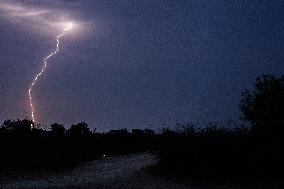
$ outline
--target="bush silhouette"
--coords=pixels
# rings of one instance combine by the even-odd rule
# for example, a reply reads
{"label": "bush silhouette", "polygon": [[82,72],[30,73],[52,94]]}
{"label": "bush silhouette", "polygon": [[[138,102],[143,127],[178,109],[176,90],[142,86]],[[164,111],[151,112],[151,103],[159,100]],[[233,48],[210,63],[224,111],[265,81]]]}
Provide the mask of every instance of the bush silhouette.
{"label": "bush silhouette", "polygon": [[92,160],[100,157],[104,154],[112,155],[142,152],[153,149],[153,144],[152,140],[156,135],[152,131],[150,136],[143,132],[138,137],[135,133],[130,133],[127,129],[113,130],[112,134],[106,133],[92,132],[87,124],[84,122],[72,125],[67,131],[62,124],[55,123],[50,126],[50,130],[41,129],[38,124],[35,128],[32,121],[25,119],[23,120],[8,120],[4,121],[0,128],[0,142],[1,146],[0,157],[0,172],[11,169],[35,169],[40,168],[55,169],[65,167],[72,167],[79,164],[80,162]]}
{"label": "bush silhouette", "polygon": [[254,90],[245,90],[242,92],[242,96],[240,108],[243,114],[243,118],[251,123],[254,129],[279,129],[283,127],[284,123],[284,76],[280,77],[276,77],[271,75],[261,75],[263,76],[257,77],[256,81],[254,85]]}
{"label": "bush silhouette", "polygon": [[79,137],[89,136],[89,135],[93,133],[91,132],[89,127],[88,127],[87,123],[83,122],[80,123],[76,124],[77,125],[72,125],[70,129],[68,130],[68,134],[72,137],[76,138]]}

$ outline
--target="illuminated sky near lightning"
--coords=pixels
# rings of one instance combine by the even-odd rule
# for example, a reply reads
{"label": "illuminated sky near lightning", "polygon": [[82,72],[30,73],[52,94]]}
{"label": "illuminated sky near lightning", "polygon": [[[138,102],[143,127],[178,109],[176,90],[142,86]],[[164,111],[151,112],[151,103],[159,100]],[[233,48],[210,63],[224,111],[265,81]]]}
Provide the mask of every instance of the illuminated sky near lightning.
{"label": "illuminated sky near lightning", "polygon": [[0,120],[23,118],[30,115],[27,90],[34,76],[42,65],[42,60],[54,47],[54,39],[61,30],[63,23],[70,21],[75,23],[74,30],[62,39],[63,45],[61,51],[50,63],[34,92],[34,102],[39,109],[37,115],[39,123],[48,124],[58,122],[68,125],[81,121],[85,121],[100,130],[105,130],[124,127],[131,128],[159,128],[163,126],[171,126],[178,121],[197,121],[202,122],[213,121],[236,120],[239,116],[238,104],[241,90],[250,87],[256,76],[263,73],[284,74],[284,1],[274,1],[260,2],[256,0],[246,1],[208,1],[188,0],[172,1],[158,0],[154,1],[80,0],[0,0]]}

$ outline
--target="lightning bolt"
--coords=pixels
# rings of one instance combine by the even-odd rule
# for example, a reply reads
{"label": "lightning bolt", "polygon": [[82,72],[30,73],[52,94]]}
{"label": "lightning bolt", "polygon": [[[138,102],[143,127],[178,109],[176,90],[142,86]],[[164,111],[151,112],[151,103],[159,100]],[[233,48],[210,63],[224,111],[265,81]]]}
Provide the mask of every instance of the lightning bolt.
{"label": "lightning bolt", "polygon": [[39,78],[44,72],[47,66],[48,62],[48,60],[59,52],[60,38],[62,38],[66,33],[66,31],[70,30],[72,27],[72,23],[69,23],[68,25],[64,27],[63,32],[58,35],[57,34],[56,41],[56,49],[43,59],[43,62],[44,64],[42,68],[38,74],[35,77],[28,91],[28,94],[30,106],[31,112],[31,117],[34,125],[35,121],[35,111],[32,99],[32,91],[34,87],[37,83]]}

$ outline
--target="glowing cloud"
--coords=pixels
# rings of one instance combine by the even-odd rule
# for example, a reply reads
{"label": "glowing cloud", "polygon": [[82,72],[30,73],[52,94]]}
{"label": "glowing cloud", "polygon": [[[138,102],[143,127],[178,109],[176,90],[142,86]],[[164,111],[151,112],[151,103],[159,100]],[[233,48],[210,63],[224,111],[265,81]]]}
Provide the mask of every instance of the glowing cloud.
{"label": "glowing cloud", "polygon": [[[26,3],[11,1],[1,1],[0,4],[0,17],[6,18],[4,19],[11,22],[13,22],[20,23],[22,27],[29,28],[33,28],[33,32],[39,31],[40,33],[47,32],[48,32],[53,35],[55,30],[58,29],[57,26],[60,23],[65,20],[69,20],[68,18],[68,14],[64,10],[60,10],[55,7],[49,7],[45,8],[41,7],[34,7],[36,6],[30,3]],[[52,1],[51,5],[55,6],[57,4],[56,3]]]}
{"label": "glowing cloud", "polygon": [[29,8],[22,6],[18,4],[12,4],[4,3],[0,3],[0,11],[6,15],[12,17],[23,17],[40,16],[52,12],[49,10],[44,10],[42,9],[38,10],[34,8]]}

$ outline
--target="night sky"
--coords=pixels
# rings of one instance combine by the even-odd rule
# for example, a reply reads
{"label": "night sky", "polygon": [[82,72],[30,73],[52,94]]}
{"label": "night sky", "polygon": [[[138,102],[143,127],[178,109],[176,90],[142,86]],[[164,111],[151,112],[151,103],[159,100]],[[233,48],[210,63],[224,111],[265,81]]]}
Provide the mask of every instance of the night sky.
{"label": "night sky", "polygon": [[242,1],[238,0],[201,0],[144,0],[139,1],[123,0],[64,0],[37,0],[0,0],[0,122],[6,119],[31,118],[27,92],[32,80],[43,64],[42,60],[55,48],[55,37],[62,29],[62,23],[72,21],[75,27],[63,38],[59,54],[50,60],[47,69],[34,89],[33,96],[36,113],[36,122],[46,125],[56,122],[62,123],[67,127],[74,123],[85,121],[92,127],[102,131],[120,128],[149,128],[156,129],[167,126],[173,126],[178,122],[190,121],[203,123],[213,121],[238,120],[240,115],[238,107],[242,89],[251,87],[256,77],[263,73],[280,75],[284,73],[284,0],[263,1],[251,0]]}

